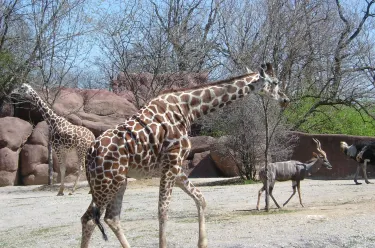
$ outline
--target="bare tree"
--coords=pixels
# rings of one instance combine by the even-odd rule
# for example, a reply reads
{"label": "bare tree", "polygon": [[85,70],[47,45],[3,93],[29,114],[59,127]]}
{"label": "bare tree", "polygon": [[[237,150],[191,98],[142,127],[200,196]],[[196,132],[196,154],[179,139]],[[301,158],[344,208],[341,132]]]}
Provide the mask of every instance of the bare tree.
{"label": "bare tree", "polygon": [[290,134],[288,127],[279,107],[268,101],[259,101],[260,96],[253,96],[248,100],[243,100],[228,107],[226,111],[221,111],[217,114],[210,115],[209,117],[204,119],[201,123],[205,132],[212,135],[226,135],[227,137],[223,153],[231,158],[238,168],[239,176],[243,179],[250,180],[255,180],[258,168],[268,161],[280,161],[289,157],[297,140],[296,136]]}

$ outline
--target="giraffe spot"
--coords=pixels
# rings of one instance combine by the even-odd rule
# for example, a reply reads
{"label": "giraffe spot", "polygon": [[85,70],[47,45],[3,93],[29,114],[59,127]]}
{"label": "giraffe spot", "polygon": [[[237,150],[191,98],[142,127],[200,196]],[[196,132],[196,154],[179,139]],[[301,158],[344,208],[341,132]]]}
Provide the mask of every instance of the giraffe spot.
{"label": "giraffe spot", "polygon": [[210,111],[211,113],[217,111],[215,110],[217,109],[214,108],[210,109]]}
{"label": "giraffe spot", "polygon": [[[95,170],[97,174],[102,174],[103,172],[103,170],[101,166],[96,167],[96,170]],[[101,158],[100,158],[101,160],[103,159]],[[98,164],[97,163],[97,165],[98,165]]]}
{"label": "giraffe spot", "polygon": [[180,97],[181,102],[188,103],[190,99],[190,96],[187,94],[182,94]]}
{"label": "giraffe spot", "polygon": [[232,85],[228,85],[227,92],[230,93],[234,93],[238,90],[237,89],[236,87]]}
{"label": "giraffe spot", "polygon": [[172,95],[168,95],[166,99],[168,102],[173,103],[178,103],[178,100],[176,96]]}
{"label": "giraffe spot", "polygon": [[221,108],[225,106],[224,102],[223,104],[222,102],[219,106],[219,108]]}
{"label": "giraffe spot", "polygon": [[240,88],[243,88],[246,84],[247,83],[243,80],[240,80],[236,82],[236,86]]}
{"label": "giraffe spot", "polygon": [[192,114],[198,118],[202,117],[201,116],[201,115],[200,111],[195,109],[195,110],[192,111]]}
{"label": "giraffe spot", "polygon": [[226,94],[222,96],[222,100],[223,102],[227,102],[229,100],[229,96],[230,95]]}
{"label": "giraffe spot", "polygon": [[111,144],[108,146],[108,150],[111,151],[117,151],[117,146],[115,144]]}
{"label": "giraffe spot", "polygon": [[111,168],[112,164],[113,163],[109,161],[105,161],[103,164],[104,170],[109,170]]}
{"label": "giraffe spot", "polygon": [[102,183],[102,181],[97,179],[95,179],[94,184],[95,185],[101,185]]}
{"label": "giraffe spot", "polygon": [[102,146],[108,146],[111,142],[111,140],[107,137],[102,137],[100,141]]}
{"label": "giraffe spot", "polygon": [[157,114],[155,115],[154,116],[154,120],[155,120],[160,123],[164,122],[164,117],[162,115],[158,114]]}
{"label": "giraffe spot", "polygon": [[252,77],[248,77],[244,80],[246,80],[246,82],[252,82],[253,80],[253,78]]}
{"label": "giraffe spot", "polygon": [[[104,175],[107,179],[103,179],[105,180],[114,178],[113,177],[113,176],[111,172],[112,171],[106,171],[105,170]],[[104,181],[103,182],[104,184]]]}
{"label": "giraffe spot", "polygon": [[134,159],[137,164],[141,162],[141,156],[138,154],[137,153],[134,157]]}
{"label": "giraffe spot", "polygon": [[205,116],[208,112],[209,108],[210,107],[206,105],[202,105],[201,108],[204,115],[205,113]]}
{"label": "giraffe spot", "polygon": [[[120,166],[116,163],[114,163],[112,167],[112,174],[114,178],[116,175],[118,175],[118,167]],[[116,169],[116,164],[117,164],[117,168]]]}
{"label": "giraffe spot", "polygon": [[250,84],[248,86],[252,92],[253,91],[254,91],[255,88],[254,85]]}
{"label": "giraffe spot", "polygon": [[121,157],[119,161],[121,165],[126,165],[128,161],[127,157]]}
{"label": "giraffe spot", "polygon": [[176,160],[177,159],[177,155],[173,154],[169,154],[168,157],[169,160]]}
{"label": "giraffe spot", "polygon": [[232,103],[232,101],[228,101],[227,103],[226,101],[226,105],[228,105]]}
{"label": "giraffe spot", "polygon": [[201,101],[198,97],[193,97],[190,102],[190,104],[192,107],[196,107],[196,106],[200,105]]}
{"label": "giraffe spot", "polygon": [[238,91],[238,95],[243,95],[244,94],[243,89],[241,89]]}
{"label": "giraffe spot", "polygon": [[97,174],[96,177],[97,179],[102,180],[104,177],[104,175],[102,174]]}
{"label": "giraffe spot", "polygon": [[201,95],[202,101],[202,102],[207,103],[209,103],[212,99],[211,94],[209,89],[205,89],[207,90],[204,90],[202,96]]}
{"label": "giraffe spot", "polygon": [[236,95],[232,95],[231,100],[233,101],[237,99],[237,96]]}
{"label": "giraffe spot", "polygon": [[213,90],[216,96],[220,96],[224,94],[224,90],[221,88],[215,87]]}

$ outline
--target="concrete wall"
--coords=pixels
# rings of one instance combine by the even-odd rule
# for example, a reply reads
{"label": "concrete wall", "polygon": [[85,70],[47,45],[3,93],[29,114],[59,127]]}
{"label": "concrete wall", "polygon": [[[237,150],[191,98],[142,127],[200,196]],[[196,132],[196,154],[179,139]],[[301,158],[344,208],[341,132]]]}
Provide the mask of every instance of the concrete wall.
{"label": "concrete wall", "polygon": [[[312,140],[312,138],[317,138],[321,143],[322,149],[326,152],[328,159],[333,166],[333,170],[328,170],[323,168],[315,174],[311,176],[311,178],[322,179],[353,179],[355,174],[358,163],[352,159],[349,158],[344,154],[340,151],[340,141],[344,141],[350,145],[355,142],[364,141],[374,141],[375,137],[352,136],[344,135],[329,135],[325,134],[321,135],[313,135],[297,132],[293,132],[299,136],[299,143],[295,149],[291,159],[303,162],[309,160],[312,156],[312,152],[315,151],[316,147],[315,143]],[[367,170],[367,174],[369,178],[375,178],[375,165],[368,165]],[[362,172],[359,173],[359,178],[361,182]]]}

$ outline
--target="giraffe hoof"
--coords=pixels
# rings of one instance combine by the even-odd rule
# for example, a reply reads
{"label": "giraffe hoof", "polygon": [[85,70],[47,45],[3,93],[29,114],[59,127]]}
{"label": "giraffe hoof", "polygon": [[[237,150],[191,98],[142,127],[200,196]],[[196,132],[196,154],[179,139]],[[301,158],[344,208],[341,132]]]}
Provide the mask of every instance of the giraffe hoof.
{"label": "giraffe hoof", "polygon": [[361,185],[363,183],[355,182],[356,185]]}
{"label": "giraffe hoof", "polygon": [[65,194],[62,192],[58,192],[57,196],[63,196]]}
{"label": "giraffe hoof", "polygon": [[73,195],[73,192],[71,192],[67,195]]}
{"label": "giraffe hoof", "polygon": [[366,181],[366,184],[374,184],[368,181]]}

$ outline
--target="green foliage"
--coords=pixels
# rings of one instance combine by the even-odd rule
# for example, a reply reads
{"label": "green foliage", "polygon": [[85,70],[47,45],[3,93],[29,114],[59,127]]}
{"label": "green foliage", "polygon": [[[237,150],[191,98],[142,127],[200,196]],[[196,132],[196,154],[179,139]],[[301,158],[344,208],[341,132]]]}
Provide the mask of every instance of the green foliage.
{"label": "green foliage", "polygon": [[[305,122],[298,128],[298,131],[309,133],[341,134],[367,136],[375,136],[375,120],[363,112],[359,112],[354,108],[346,106],[337,106],[319,106],[312,114],[307,117]],[[307,98],[295,104],[285,111],[289,121],[294,124],[301,120],[315,103],[315,100],[311,98]]]}

